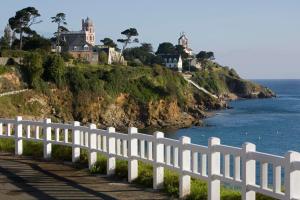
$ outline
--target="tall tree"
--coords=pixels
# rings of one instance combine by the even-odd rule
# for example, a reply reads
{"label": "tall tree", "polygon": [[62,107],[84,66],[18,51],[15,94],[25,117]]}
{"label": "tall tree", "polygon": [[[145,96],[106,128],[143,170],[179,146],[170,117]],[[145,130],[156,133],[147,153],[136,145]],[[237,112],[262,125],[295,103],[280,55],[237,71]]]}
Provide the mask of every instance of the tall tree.
{"label": "tall tree", "polygon": [[15,16],[10,18],[9,20],[9,24],[13,30],[17,33],[19,33],[20,43],[19,48],[22,49],[23,45],[23,33],[31,34],[35,33],[31,30],[31,26],[39,23],[43,21],[37,19],[40,17],[38,10],[33,7],[27,7],[16,12]]}
{"label": "tall tree", "polygon": [[[67,31],[67,28],[64,26],[67,25],[66,18],[66,14],[64,13],[57,13],[56,16],[51,17],[52,21],[52,23],[56,23],[57,25],[57,32],[55,33],[56,37],[56,47],[60,46],[60,38],[61,32]],[[56,48],[57,53],[58,53],[58,49]]]}
{"label": "tall tree", "polygon": [[99,40],[103,43],[103,45],[110,47],[117,48],[117,44],[110,38],[104,38],[103,40]]}
{"label": "tall tree", "polygon": [[198,62],[203,63],[204,63],[209,60],[213,60],[215,59],[214,57],[214,53],[212,52],[200,51],[196,56],[196,57],[198,61]]}
{"label": "tall tree", "polygon": [[149,53],[153,53],[153,48],[152,44],[148,43],[141,43],[141,47],[140,48],[144,51]]}
{"label": "tall tree", "polygon": [[184,47],[181,45],[177,45],[175,46],[176,52],[180,55],[181,55],[182,58],[185,59],[189,57],[189,56],[185,51]]}
{"label": "tall tree", "polygon": [[177,52],[175,47],[172,43],[166,42],[162,42],[164,43],[160,43],[157,50],[156,54],[175,54]]}
{"label": "tall tree", "polygon": [[[120,33],[123,35],[125,35],[126,38],[124,39],[118,39],[117,41],[123,44],[122,51],[121,50],[121,55],[123,55],[123,51],[125,50],[128,45],[129,44],[133,43],[137,43],[139,42],[138,38],[134,38],[133,40],[133,37],[137,37],[139,35],[137,30],[134,28],[131,28],[127,29]],[[119,60],[121,61],[121,56]]]}

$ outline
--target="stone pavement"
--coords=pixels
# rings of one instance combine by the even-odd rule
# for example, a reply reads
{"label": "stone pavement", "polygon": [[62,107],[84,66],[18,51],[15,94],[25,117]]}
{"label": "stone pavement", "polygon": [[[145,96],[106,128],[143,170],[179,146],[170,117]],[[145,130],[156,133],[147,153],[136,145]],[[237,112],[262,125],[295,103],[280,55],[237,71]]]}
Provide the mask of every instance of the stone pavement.
{"label": "stone pavement", "polygon": [[151,189],[142,188],[132,184],[128,184],[125,182],[121,182],[103,175],[104,176],[93,176],[88,173],[87,169],[77,169],[69,165],[65,165],[61,163],[40,161],[35,160],[25,157],[15,157],[8,154],[0,153],[0,199],[9,200],[45,199],[85,199],[83,200],[97,199],[170,199],[165,195]]}

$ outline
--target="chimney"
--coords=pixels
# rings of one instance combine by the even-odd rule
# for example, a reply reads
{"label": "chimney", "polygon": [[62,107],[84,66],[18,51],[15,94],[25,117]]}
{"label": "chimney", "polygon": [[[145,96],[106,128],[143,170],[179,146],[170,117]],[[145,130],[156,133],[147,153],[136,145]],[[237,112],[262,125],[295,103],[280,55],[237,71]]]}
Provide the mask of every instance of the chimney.
{"label": "chimney", "polygon": [[82,19],[82,31],[85,31],[84,23],[84,19]]}

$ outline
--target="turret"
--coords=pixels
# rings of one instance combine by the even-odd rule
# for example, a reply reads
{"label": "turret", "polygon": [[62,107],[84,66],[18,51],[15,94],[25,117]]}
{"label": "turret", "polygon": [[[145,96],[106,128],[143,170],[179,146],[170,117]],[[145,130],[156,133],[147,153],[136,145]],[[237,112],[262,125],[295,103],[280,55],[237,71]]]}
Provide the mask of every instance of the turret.
{"label": "turret", "polygon": [[82,21],[82,31],[84,31],[86,35],[86,42],[91,43],[89,44],[95,45],[95,34],[94,25],[92,21],[88,16],[85,20],[83,18]]}

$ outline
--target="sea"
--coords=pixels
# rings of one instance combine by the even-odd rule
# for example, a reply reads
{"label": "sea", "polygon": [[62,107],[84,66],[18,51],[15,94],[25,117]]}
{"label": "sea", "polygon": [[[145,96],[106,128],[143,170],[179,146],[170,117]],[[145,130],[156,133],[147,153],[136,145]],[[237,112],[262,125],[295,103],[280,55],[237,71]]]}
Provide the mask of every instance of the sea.
{"label": "sea", "polygon": [[240,147],[246,142],[256,143],[257,151],[283,156],[287,151],[291,150],[300,152],[300,80],[251,80],[268,87],[276,93],[277,97],[268,99],[237,100],[229,102],[231,109],[216,111],[213,116],[204,120],[205,126],[203,127],[194,127],[173,131],[169,131],[166,135],[166,137],[178,139],[182,136],[187,136],[191,138],[192,143],[207,145],[209,137],[216,137],[220,138],[222,144]]}

